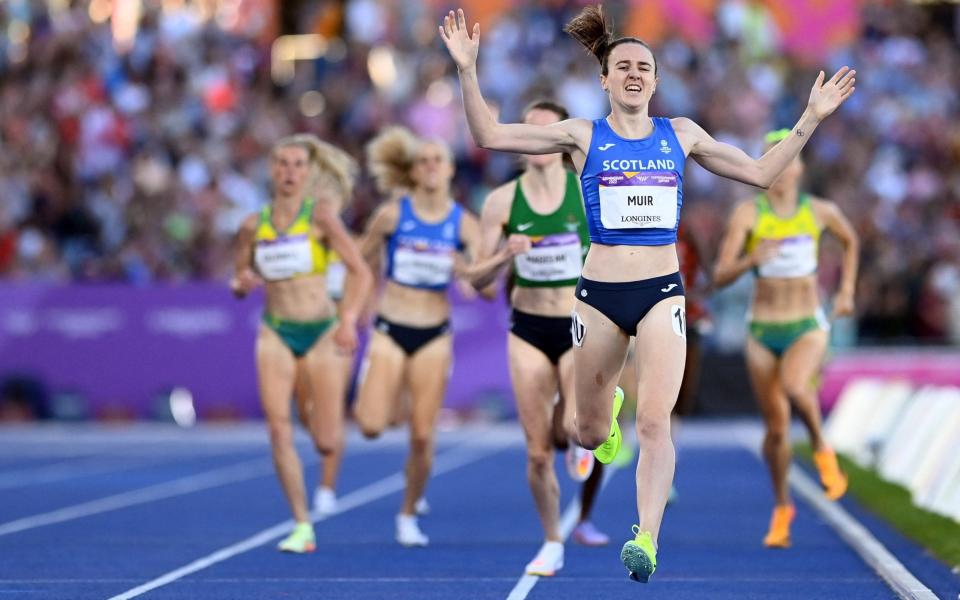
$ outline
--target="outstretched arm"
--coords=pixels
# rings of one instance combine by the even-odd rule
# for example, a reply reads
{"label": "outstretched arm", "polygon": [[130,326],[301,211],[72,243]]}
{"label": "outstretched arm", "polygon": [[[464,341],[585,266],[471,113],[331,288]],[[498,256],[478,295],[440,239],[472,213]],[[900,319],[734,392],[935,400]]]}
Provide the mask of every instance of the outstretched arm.
{"label": "outstretched arm", "polygon": [[476,67],[479,45],[479,24],[475,24],[471,34],[468,30],[462,8],[455,14],[452,10],[444,19],[444,23],[439,27],[440,35],[457,66],[465,110],[470,130],[477,145],[487,149],[528,154],[547,154],[563,152],[572,152],[579,148],[585,147],[591,134],[590,123],[582,119],[572,119],[544,126],[525,124],[500,124],[494,119],[480,90]]}
{"label": "outstretched arm", "polygon": [[760,159],[753,159],[740,149],[728,144],[717,141],[698,125],[688,118],[676,118],[671,121],[682,145],[689,150],[689,155],[708,170],[718,175],[763,188],[769,187],[786,167],[800,152],[819,123],[833,112],[855,92],[855,71],[843,66],[828,82],[824,83],[824,72],[820,73],[811,91],[807,107],[790,135],[771,148]]}

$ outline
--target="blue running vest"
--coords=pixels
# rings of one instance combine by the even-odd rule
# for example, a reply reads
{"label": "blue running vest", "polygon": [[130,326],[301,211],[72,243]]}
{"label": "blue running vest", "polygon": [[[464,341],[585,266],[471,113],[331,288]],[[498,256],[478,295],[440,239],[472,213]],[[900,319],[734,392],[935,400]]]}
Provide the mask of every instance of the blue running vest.
{"label": "blue running vest", "polygon": [[650,136],[640,139],[624,139],[613,131],[604,117],[593,122],[593,134],[580,178],[591,241],[608,245],[628,245],[649,246],[676,243],[682,200],[682,183],[685,155],[668,118],[654,117],[653,121],[654,129]]}
{"label": "blue running vest", "polygon": [[396,228],[387,240],[387,262],[386,275],[388,279],[404,286],[439,291],[447,290],[452,278],[455,254],[463,248],[460,233],[462,208],[455,203],[445,219],[437,223],[422,222],[416,215],[409,197],[403,197],[400,201],[400,212]]}

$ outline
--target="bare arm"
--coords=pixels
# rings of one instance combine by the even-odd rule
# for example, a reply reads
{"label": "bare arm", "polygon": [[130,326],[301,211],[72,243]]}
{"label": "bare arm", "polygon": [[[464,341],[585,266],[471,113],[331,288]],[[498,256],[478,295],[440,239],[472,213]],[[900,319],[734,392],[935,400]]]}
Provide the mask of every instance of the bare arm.
{"label": "bare arm", "polygon": [[859,238],[849,221],[835,204],[817,200],[814,205],[818,210],[818,216],[826,229],[838,238],[844,248],[841,282],[840,286],[835,295],[833,305],[833,317],[839,317],[852,315],[854,307],[854,296],[859,263]]}
{"label": "bare arm", "polygon": [[843,66],[828,82],[824,83],[824,73],[820,73],[812,89],[806,109],[790,135],[771,148],[760,159],[753,159],[740,149],[728,144],[717,141],[698,125],[688,118],[672,118],[672,124],[683,146],[695,160],[708,170],[718,175],[763,188],[769,187],[792,160],[798,155],[819,123],[837,109],[855,90],[855,71]]}
{"label": "bare arm", "polygon": [[722,241],[713,272],[713,284],[715,289],[719,289],[732,283],[748,270],[755,267],[768,257],[755,250],[752,254],[741,254],[748,237],[755,215],[755,209],[752,202],[744,201],[737,205],[729,221]]}
{"label": "bare arm", "polygon": [[590,123],[582,119],[572,119],[545,126],[525,124],[500,124],[494,119],[480,90],[476,67],[476,62],[479,49],[479,24],[474,24],[472,35],[468,32],[463,10],[459,9],[455,15],[452,10],[445,18],[440,30],[440,34],[457,66],[465,111],[470,130],[477,145],[489,149],[529,154],[548,154],[562,152],[572,152],[586,147],[592,132]]}
{"label": "bare arm", "polygon": [[318,205],[314,212],[316,224],[320,227],[328,244],[337,252],[348,272],[346,287],[339,311],[339,321],[350,327],[356,326],[361,310],[372,290],[373,276],[362,256],[359,248],[352,238],[332,205]]}
{"label": "bare arm", "polygon": [[369,219],[360,246],[361,254],[369,264],[379,264],[386,238],[395,230],[399,216],[398,203],[393,200],[380,206]]}
{"label": "bare arm", "polygon": [[235,273],[230,282],[231,290],[237,298],[243,298],[259,285],[263,283],[261,278],[253,271],[252,265],[254,246],[254,240],[259,219],[258,214],[252,214],[245,218],[237,234],[235,241],[234,259]]}
{"label": "bare arm", "polygon": [[496,189],[488,195],[484,202],[479,223],[479,244],[475,259],[464,273],[476,290],[483,291],[496,281],[511,258],[510,254],[500,247],[503,237],[503,229],[509,217],[510,203],[515,183],[510,183]]}

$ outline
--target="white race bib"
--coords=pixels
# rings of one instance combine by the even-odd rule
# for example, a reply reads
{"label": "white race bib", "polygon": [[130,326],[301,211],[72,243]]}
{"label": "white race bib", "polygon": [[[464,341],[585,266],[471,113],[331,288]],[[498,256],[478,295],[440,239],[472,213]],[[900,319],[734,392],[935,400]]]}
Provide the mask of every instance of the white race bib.
{"label": "white race bib", "polygon": [[443,286],[449,284],[454,264],[454,257],[452,251],[440,251],[420,250],[404,247],[398,247],[395,251],[393,257],[393,277],[399,283],[412,286]]}
{"label": "white race bib", "polygon": [[776,278],[790,278],[803,277],[815,273],[817,266],[817,248],[815,240],[810,235],[804,235],[779,240],[778,252],[773,258],[759,266],[758,272],[761,277]]}
{"label": "white race bib", "polygon": [[582,267],[582,248],[579,235],[575,233],[565,233],[545,236],[541,239],[534,241],[531,249],[526,253],[515,258],[516,273],[522,278],[530,281],[547,282],[570,280],[579,278]]}
{"label": "white race bib", "polygon": [[662,228],[675,229],[677,224],[678,180],[675,173],[659,171],[649,172],[604,172],[599,175],[599,194],[601,222],[604,228],[611,229]]}
{"label": "white race bib", "polygon": [[304,234],[299,236],[282,237],[275,240],[261,240],[256,243],[254,258],[257,270],[266,281],[276,281],[290,278],[299,275],[313,272],[313,257],[308,236]]}

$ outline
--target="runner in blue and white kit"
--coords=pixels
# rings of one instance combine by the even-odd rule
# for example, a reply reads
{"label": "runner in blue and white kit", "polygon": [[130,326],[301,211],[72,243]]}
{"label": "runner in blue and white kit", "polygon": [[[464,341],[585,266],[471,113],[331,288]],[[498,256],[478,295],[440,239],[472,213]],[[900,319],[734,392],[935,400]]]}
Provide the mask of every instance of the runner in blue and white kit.
{"label": "runner in blue and white kit", "polygon": [[476,143],[483,148],[526,154],[570,153],[579,172],[592,243],[582,271],[574,314],[574,362],[577,429],[582,446],[595,449],[598,460],[612,460],[621,442],[615,419],[622,393],[616,387],[631,335],[636,337],[638,382],[636,431],[642,451],[636,474],[639,525],[634,527],[636,536],[625,544],[620,555],[632,579],[645,582],[655,570],[657,539],[674,472],[675,453],[670,434],[670,415],[680,387],[685,361],[685,306],[675,243],[682,198],[682,173],[687,155],[715,174],[760,187],[768,187],[800,151],[816,126],[854,92],[854,71],[844,67],[825,83],[822,71],[813,87],[804,113],[790,135],[758,159],[715,139],[689,118],[650,118],[649,101],[658,83],[656,58],[646,43],[634,37],[613,38],[600,7],[588,6],[564,28],[601,62],[600,86],[608,93],[612,113],[596,121],[575,118],[548,125],[500,124],[493,118],[479,88],[476,65],[479,48],[479,24],[469,31],[462,10],[446,16],[439,32],[457,66],[467,118]]}
{"label": "runner in blue and white kit", "polygon": [[450,189],[455,167],[451,151],[443,142],[418,139],[408,130],[396,126],[381,133],[367,145],[368,163],[381,192],[389,197],[370,218],[360,248],[369,262],[385,261],[384,282],[377,301],[377,316],[364,359],[354,411],[357,423],[365,437],[376,438],[389,424],[404,388],[410,393],[410,451],[405,472],[406,486],[402,505],[396,519],[396,541],[405,546],[427,546],[430,539],[419,529],[417,503],[422,498],[432,465],[435,422],[443,401],[452,367],[453,354],[449,318],[451,309],[447,290],[460,269],[465,269],[479,248],[479,226],[476,219],[453,200]]}

